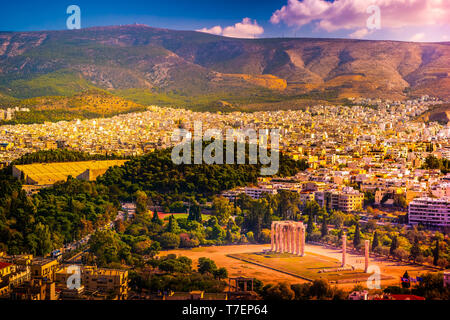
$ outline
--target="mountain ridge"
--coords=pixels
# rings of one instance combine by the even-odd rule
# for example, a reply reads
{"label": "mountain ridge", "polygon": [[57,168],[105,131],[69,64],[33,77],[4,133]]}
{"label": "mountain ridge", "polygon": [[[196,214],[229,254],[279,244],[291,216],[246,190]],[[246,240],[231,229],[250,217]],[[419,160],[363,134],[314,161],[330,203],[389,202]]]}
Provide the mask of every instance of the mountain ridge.
{"label": "mountain ridge", "polygon": [[[260,102],[269,97],[277,97],[277,102],[294,99],[300,96],[340,100],[352,97],[399,99],[426,94],[450,100],[450,42],[422,43],[386,40],[333,39],[317,38],[272,38],[242,39],[226,37],[193,31],[156,28],[144,25],[123,25],[70,30],[19,32],[0,32],[0,95],[23,99],[62,92],[66,95],[75,94],[92,86],[118,94],[132,90],[141,90],[144,94],[173,94],[180,97],[209,95],[214,102],[224,100],[243,107],[249,102]],[[57,77],[62,74],[77,78],[77,86],[70,87]],[[41,76],[47,76],[54,80],[47,89],[43,87]]]}

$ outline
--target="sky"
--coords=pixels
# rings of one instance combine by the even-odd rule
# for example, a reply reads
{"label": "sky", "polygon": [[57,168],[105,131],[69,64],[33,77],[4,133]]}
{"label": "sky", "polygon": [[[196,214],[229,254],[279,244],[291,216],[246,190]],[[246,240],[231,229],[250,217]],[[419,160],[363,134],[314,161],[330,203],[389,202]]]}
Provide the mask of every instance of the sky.
{"label": "sky", "polygon": [[3,1],[0,5],[0,31],[33,31],[66,29],[66,21],[70,15],[66,13],[68,6],[77,5],[81,12],[81,28],[101,26],[139,23],[155,27],[179,30],[193,30],[231,37],[248,38],[279,37],[305,37],[344,38],[433,42],[450,41],[450,0],[258,0],[161,0],[157,1],[149,0],[98,0],[59,0],[53,1],[25,0]]}

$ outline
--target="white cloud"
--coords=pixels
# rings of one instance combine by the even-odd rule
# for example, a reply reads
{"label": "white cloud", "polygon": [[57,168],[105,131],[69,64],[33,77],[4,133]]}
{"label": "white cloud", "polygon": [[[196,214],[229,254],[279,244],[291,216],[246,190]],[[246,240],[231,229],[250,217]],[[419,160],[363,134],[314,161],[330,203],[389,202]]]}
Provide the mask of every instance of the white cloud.
{"label": "white cloud", "polygon": [[425,33],[418,33],[414,35],[413,35],[410,40],[410,41],[417,42],[423,41],[425,37]]}
{"label": "white cloud", "polygon": [[195,31],[210,33],[218,35],[222,35],[227,37],[244,38],[254,38],[264,33],[264,28],[258,25],[255,19],[253,21],[249,18],[245,18],[240,22],[234,25],[223,28],[220,26],[215,26],[209,29],[207,28],[203,28]]}
{"label": "white cloud", "polygon": [[273,13],[270,20],[274,25],[282,22],[290,26],[302,26],[310,23],[314,23],[320,28],[329,32],[335,31],[341,29],[354,29],[359,30],[365,26],[370,14],[366,11],[369,6],[374,5],[380,7],[381,19],[381,28],[398,28],[412,26],[423,26],[446,25],[450,24],[450,0],[335,0],[333,3],[325,0],[288,0],[287,4]]}
{"label": "white cloud", "polygon": [[349,35],[350,38],[358,39],[362,39],[363,38],[367,35],[369,34],[369,30],[365,28],[357,30]]}
{"label": "white cloud", "polygon": [[222,27],[218,26],[213,26],[215,27],[209,28],[211,29],[203,28],[195,31],[201,32],[213,34],[217,35],[221,35],[222,33]]}

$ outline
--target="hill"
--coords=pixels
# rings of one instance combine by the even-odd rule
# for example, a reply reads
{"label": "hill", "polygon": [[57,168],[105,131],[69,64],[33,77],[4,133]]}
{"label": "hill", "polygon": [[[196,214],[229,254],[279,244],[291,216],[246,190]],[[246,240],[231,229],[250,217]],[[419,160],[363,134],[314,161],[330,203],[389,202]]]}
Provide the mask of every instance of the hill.
{"label": "hill", "polygon": [[0,94],[20,99],[44,96],[68,96],[96,87],[142,104],[159,103],[201,109],[217,106],[217,101],[225,101],[235,108],[245,108],[250,105],[268,104],[291,101],[310,99],[339,100],[355,96],[402,99],[409,95],[428,94],[446,99],[450,98],[450,43],[423,43],[334,39],[281,38],[273,39],[237,39],[190,31],[178,31],[154,28],[143,25],[100,27],[77,30],[30,32],[0,32]]}
{"label": "hill", "polygon": [[446,104],[441,104],[430,108],[430,110],[419,116],[418,119],[423,121],[426,122],[438,122],[443,124],[447,124],[450,120],[450,104],[448,103]]}
{"label": "hill", "polygon": [[46,121],[53,121],[82,119],[102,117],[108,117],[123,113],[143,111],[147,108],[137,103],[118,97],[102,90],[95,89],[91,89],[80,93],[78,93],[70,97],[60,96],[47,96],[25,99],[15,103],[15,105],[29,108],[31,112],[17,112],[13,120],[3,123],[42,123]]}

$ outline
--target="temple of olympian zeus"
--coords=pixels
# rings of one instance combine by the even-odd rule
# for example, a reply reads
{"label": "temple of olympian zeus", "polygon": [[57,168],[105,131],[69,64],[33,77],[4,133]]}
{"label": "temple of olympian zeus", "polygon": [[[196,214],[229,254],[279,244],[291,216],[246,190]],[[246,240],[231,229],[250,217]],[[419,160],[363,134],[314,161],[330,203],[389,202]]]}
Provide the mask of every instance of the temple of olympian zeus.
{"label": "temple of olympian zeus", "polygon": [[301,256],[304,256],[305,252],[305,228],[303,222],[287,221],[273,221],[271,227],[271,251],[274,252],[286,253],[290,253]]}
{"label": "temple of olympian zeus", "polygon": [[[305,227],[302,222],[288,221],[273,221],[271,227],[271,252],[290,253],[301,256],[305,256]],[[346,267],[347,235],[344,233],[342,237],[342,262],[341,267]],[[364,245],[365,249],[364,260],[364,272],[368,273],[369,261],[369,240],[365,240]]]}

